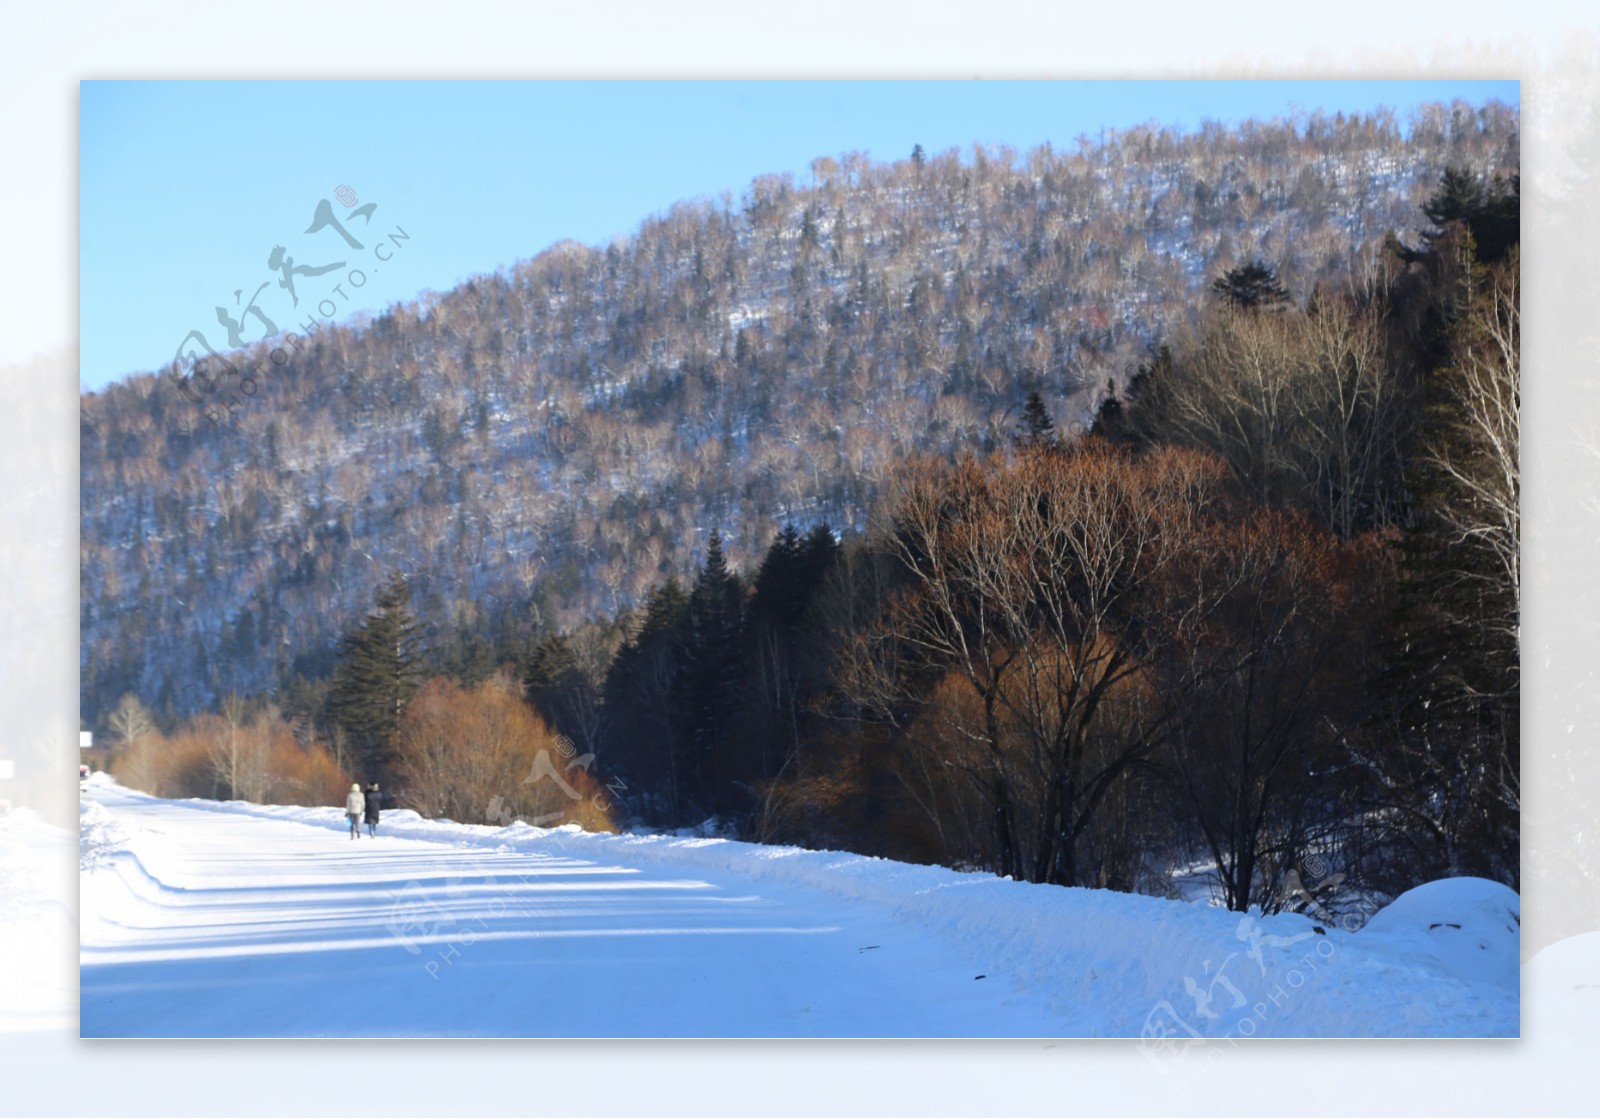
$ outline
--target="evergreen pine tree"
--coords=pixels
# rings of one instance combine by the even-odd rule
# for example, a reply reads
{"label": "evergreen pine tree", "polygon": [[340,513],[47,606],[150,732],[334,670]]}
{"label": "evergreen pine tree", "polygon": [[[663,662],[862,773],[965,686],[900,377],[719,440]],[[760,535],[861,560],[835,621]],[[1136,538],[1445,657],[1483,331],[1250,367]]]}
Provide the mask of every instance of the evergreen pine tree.
{"label": "evergreen pine tree", "polygon": [[384,770],[391,759],[393,739],[406,706],[418,688],[422,671],[420,663],[421,628],[410,611],[410,588],[403,574],[396,573],[376,594],[375,609],[341,640],[329,701],[330,712],[336,724],[343,729],[354,747],[356,759],[370,772]]}
{"label": "evergreen pine tree", "polygon": [[1476,245],[1476,258],[1481,263],[1492,263],[1501,259],[1520,238],[1520,175],[1513,176],[1508,180],[1481,179],[1465,168],[1451,167],[1442,174],[1439,187],[1421,209],[1436,228],[1423,234],[1431,249],[1453,222],[1461,222],[1470,230]]}
{"label": "evergreen pine tree", "polygon": [[1091,428],[1091,434],[1115,442],[1123,441],[1126,437],[1123,401],[1118,397],[1114,381],[1107,379],[1106,393],[1097,409],[1095,419]]}
{"label": "evergreen pine tree", "polygon": [[1279,282],[1276,271],[1262,260],[1256,259],[1229,270],[1212,282],[1210,290],[1234,307],[1245,310],[1277,309],[1286,306],[1290,300],[1287,289]]}
{"label": "evergreen pine tree", "polygon": [[791,523],[775,538],[755,576],[752,596],[746,609],[736,741],[741,745],[728,756],[736,782],[752,787],[778,776],[800,747],[810,699],[828,685],[829,652],[819,647],[818,632],[807,625],[808,614],[840,546],[827,524],[817,524],[803,538]]}
{"label": "evergreen pine tree", "polygon": [[1485,201],[1484,185],[1471,171],[1458,167],[1448,167],[1442,174],[1438,188],[1422,207],[1423,213],[1437,229],[1423,236],[1431,242],[1438,236],[1438,232],[1453,221],[1462,221],[1470,224],[1482,209]]}
{"label": "evergreen pine tree", "polygon": [[[1511,506],[1517,498],[1516,436],[1513,428],[1505,445],[1490,445],[1474,418],[1473,387],[1464,383],[1463,363],[1497,350],[1482,334],[1485,318],[1494,314],[1495,276],[1516,268],[1516,259],[1490,268],[1479,263],[1470,228],[1438,246],[1454,255],[1443,279],[1453,290],[1438,301],[1451,309],[1444,328],[1445,360],[1427,372],[1423,382],[1423,410],[1405,483],[1414,507],[1407,532],[1400,538],[1395,639],[1384,684],[1392,705],[1385,718],[1401,744],[1395,756],[1411,763],[1419,789],[1448,822],[1439,835],[1445,851],[1428,873],[1472,873],[1517,883],[1520,716],[1519,591],[1493,541],[1496,536],[1487,502],[1497,486],[1509,485]],[[1514,404],[1518,390],[1515,369],[1506,369],[1503,390]]]}
{"label": "evergreen pine tree", "polygon": [[691,814],[687,785],[688,761],[676,711],[688,596],[675,576],[651,592],[644,606],[644,619],[636,635],[622,645],[609,667],[604,686],[604,704],[610,753],[631,788],[642,790],[635,808],[646,820],[671,826],[685,824]]}
{"label": "evergreen pine tree", "polygon": [[566,634],[556,634],[545,638],[535,646],[523,679],[526,696],[529,702],[549,718],[551,713],[545,709],[545,701],[568,680],[569,674],[577,670],[577,662]]}
{"label": "evergreen pine tree", "polygon": [[799,569],[805,547],[793,523],[784,526],[771,545],[755,577],[749,612],[752,624],[781,621],[792,617],[799,588]]}
{"label": "evergreen pine tree", "polygon": [[1035,390],[1029,393],[1015,436],[1015,442],[1019,447],[1046,448],[1055,446],[1058,442],[1054,424],[1039,392]]}
{"label": "evergreen pine tree", "polygon": [[255,655],[258,645],[254,615],[248,605],[240,614],[235,623],[231,651],[236,658],[246,662]]}
{"label": "evergreen pine tree", "polygon": [[583,741],[582,729],[578,724],[579,709],[587,684],[569,638],[564,634],[555,634],[539,642],[534,649],[523,679],[525,698],[553,728],[575,740]]}
{"label": "evergreen pine tree", "polygon": [[682,732],[691,745],[695,776],[693,783],[697,801],[709,811],[724,810],[730,802],[730,768],[725,757],[726,737],[740,682],[741,636],[743,621],[743,586],[727,565],[719,532],[712,530],[706,554],[687,605],[677,708]]}
{"label": "evergreen pine tree", "polygon": [[1465,227],[1472,237],[1477,263],[1490,264],[1502,260],[1520,241],[1520,174],[1501,179],[1480,178],[1466,168],[1450,167],[1442,173],[1439,186],[1421,209],[1434,228],[1423,231],[1424,249],[1411,249],[1392,233],[1386,238],[1386,247],[1407,264],[1428,262],[1442,250],[1448,251],[1443,241],[1457,224]]}
{"label": "evergreen pine tree", "polygon": [[800,245],[802,249],[807,250],[814,249],[818,243],[819,235],[812,209],[808,207],[803,211],[800,233]]}
{"label": "evergreen pine tree", "polygon": [[803,620],[805,613],[821,588],[823,580],[841,550],[840,542],[831,527],[825,523],[817,523],[809,532],[802,545],[800,564],[802,592],[801,600],[792,616],[792,620],[796,625]]}

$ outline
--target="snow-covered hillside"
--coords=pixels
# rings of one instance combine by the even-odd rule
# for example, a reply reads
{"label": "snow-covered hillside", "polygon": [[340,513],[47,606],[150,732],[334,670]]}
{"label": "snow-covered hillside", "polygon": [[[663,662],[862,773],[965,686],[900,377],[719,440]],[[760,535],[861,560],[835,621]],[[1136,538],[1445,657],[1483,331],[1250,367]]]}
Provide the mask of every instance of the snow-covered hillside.
{"label": "snow-covered hillside", "polygon": [[1083,429],[1111,382],[1120,385],[1207,302],[1209,281],[1255,255],[1272,262],[1298,302],[1320,284],[1330,292],[1393,231],[1412,237],[1429,223],[1420,207],[1449,166],[1506,174],[1518,167],[1519,111],[1496,103],[1475,111],[1436,105],[1404,131],[1391,113],[1105,133],[1080,149],[930,153],[926,162],[820,159],[810,184],[775,174],[754,179],[738,202],[685,199],[609,245],[560,244],[514,266],[358,321],[323,325],[310,338],[257,340],[253,320],[238,365],[268,372],[189,383],[145,373],[81,398],[81,714],[97,726],[125,692],[181,717],[216,705],[232,690],[248,696],[325,676],[336,644],[392,569],[417,579],[416,606],[442,642],[495,641],[501,626],[567,629],[638,602],[668,575],[689,576],[715,526],[735,566],[749,566],[784,523],[863,529],[890,466],[913,456],[1003,445],[1030,390],[1039,390],[1064,433]]}
{"label": "snow-covered hillside", "polygon": [[1357,932],[1318,926],[1301,914],[1264,917],[1117,893],[1041,886],[857,856],[702,839],[459,825],[388,812],[376,839],[349,840],[340,810],[158,800],[105,782],[92,785],[82,804],[82,1036],[1120,1036],[1141,1038],[1154,1057],[1251,1036],[1514,1036],[1519,1032],[1518,897],[1505,887],[1472,878],[1431,884],[1404,896]]}

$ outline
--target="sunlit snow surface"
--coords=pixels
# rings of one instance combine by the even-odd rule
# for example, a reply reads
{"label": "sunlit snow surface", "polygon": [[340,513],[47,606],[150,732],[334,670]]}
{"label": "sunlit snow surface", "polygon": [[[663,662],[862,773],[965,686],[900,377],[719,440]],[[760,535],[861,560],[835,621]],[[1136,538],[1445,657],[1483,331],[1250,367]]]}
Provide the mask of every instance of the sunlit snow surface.
{"label": "sunlit snow surface", "polygon": [[1434,883],[1404,896],[1356,933],[1294,913],[1262,918],[1191,904],[1100,891],[1059,889],[851,855],[701,839],[468,826],[387,812],[378,839],[349,840],[342,811],[160,800],[97,782],[85,793],[81,850],[81,1034],[86,1037],[157,1036],[1119,1036],[1140,1038],[1154,1056],[1251,1036],[1516,1036],[1519,1022],[1517,895],[1476,878]]}
{"label": "sunlit snow surface", "polygon": [[0,1044],[8,1034],[69,1029],[74,1025],[76,995],[71,976],[56,967],[62,944],[70,944],[78,935],[75,895],[71,891],[72,880],[60,872],[72,859],[72,833],[46,823],[27,808],[18,808],[0,818]]}

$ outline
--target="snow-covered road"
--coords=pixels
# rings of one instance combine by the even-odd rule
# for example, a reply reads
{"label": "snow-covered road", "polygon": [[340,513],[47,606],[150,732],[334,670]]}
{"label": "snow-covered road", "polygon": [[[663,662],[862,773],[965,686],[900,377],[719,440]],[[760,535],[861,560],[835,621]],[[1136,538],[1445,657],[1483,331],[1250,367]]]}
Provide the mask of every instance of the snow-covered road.
{"label": "snow-covered road", "polygon": [[625,1036],[890,1036],[1049,1035],[1060,1027],[1039,1002],[981,978],[974,959],[873,907],[798,888],[773,888],[570,858],[556,853],[487,850],[386,834],[354,841],[328,828],[100,788],[92,795],[136,841],[84,880],[81,999],[82,1036],[486,1035]]}
{"label": "snow-covered road", "polygon": [[1398,902],[1383,932],[1316,931],[1303,915],[1247,918],[1195,904],[1085,890],[1064,890],[850,855],[665,836],[598,836],[567,829],[471,827],[388,812],[377,839],[348,840],[339,810],[159,800],[99,782],[84,793],[81,867],[81,1036],[549,1036],[572,1037],[1132,1036],[1187,1045],[1248,1036],[1515,1036],[1518,1023],[1515,893],[1471,878],[1436,884]]}

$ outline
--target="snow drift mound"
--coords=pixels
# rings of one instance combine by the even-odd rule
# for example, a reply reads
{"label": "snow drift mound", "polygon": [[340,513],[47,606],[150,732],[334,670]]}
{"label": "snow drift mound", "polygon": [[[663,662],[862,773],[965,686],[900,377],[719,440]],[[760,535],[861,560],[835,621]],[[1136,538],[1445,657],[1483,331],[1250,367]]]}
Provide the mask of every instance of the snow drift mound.
{"label": "snow drift mound", "polygon": [[1520,988],[1520,895],[1503,884],[1476,877],[1461,877],[1434,881],[1409,890],[1372,917],[1358,936],[1383,940],[1396,957],[1467,982],[1491,984],[1513,992]]}

